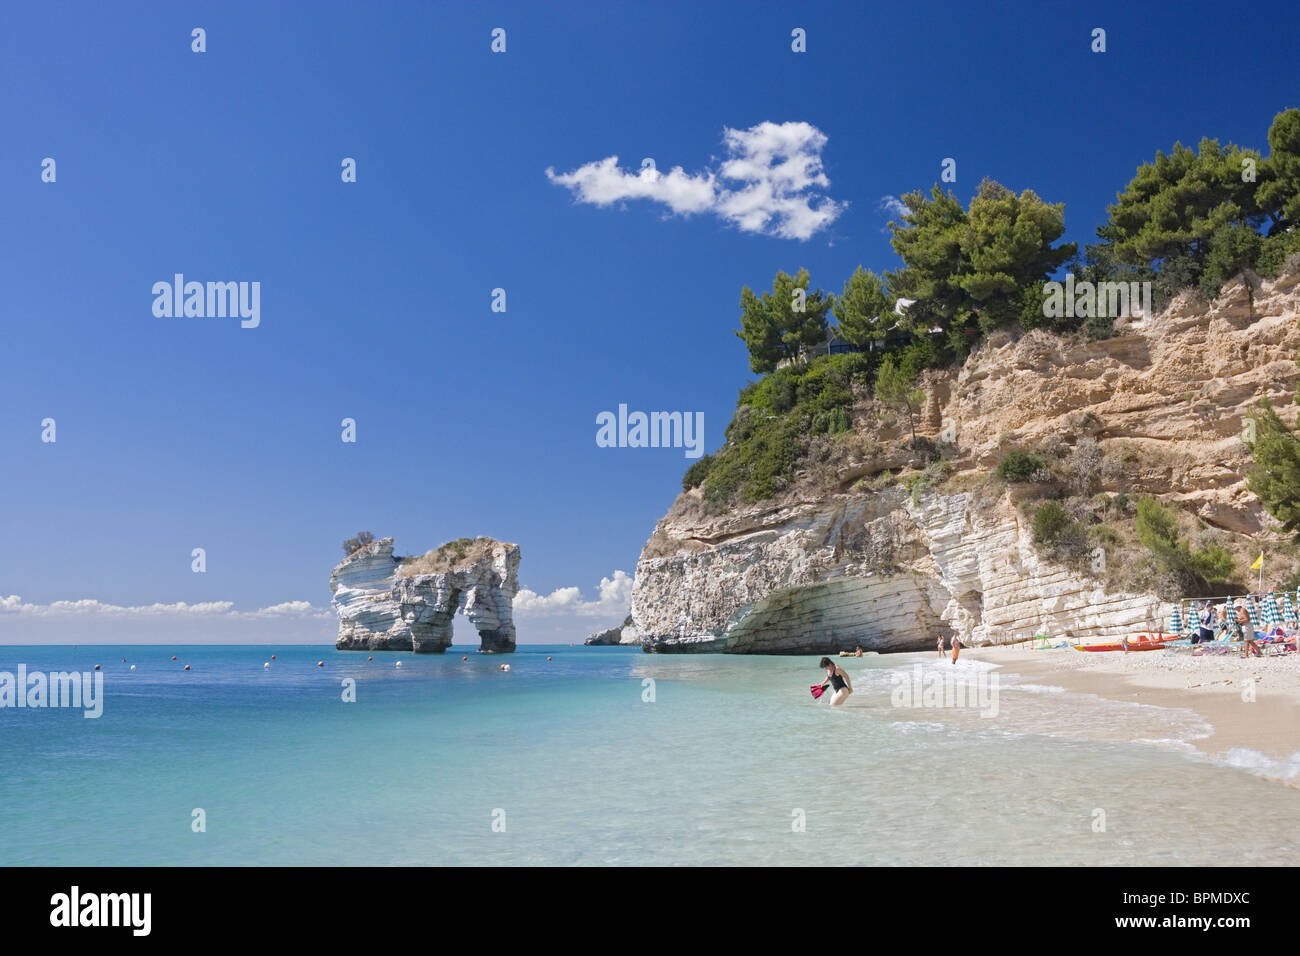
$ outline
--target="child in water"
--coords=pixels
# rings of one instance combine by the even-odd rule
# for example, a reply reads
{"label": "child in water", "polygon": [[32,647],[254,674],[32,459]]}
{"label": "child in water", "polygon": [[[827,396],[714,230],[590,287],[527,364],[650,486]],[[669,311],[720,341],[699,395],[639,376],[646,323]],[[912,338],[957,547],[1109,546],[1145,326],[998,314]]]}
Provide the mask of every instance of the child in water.
{"label": "child in water", "polygon": [[842,704],[852,692],[851,682],[847,673],[827,657],[823,657],[818,665],[826,670],[828,682],[834,691],[830,700],[830,706],[836,706]]}

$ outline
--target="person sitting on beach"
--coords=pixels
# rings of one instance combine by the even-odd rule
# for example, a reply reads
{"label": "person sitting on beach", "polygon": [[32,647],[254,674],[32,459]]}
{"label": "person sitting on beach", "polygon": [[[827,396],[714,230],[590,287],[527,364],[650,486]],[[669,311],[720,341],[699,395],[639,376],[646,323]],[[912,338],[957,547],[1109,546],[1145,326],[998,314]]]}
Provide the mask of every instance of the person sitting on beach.
{"label": "person sitting on beach", "polygon": [[[836,706],[841,705],[853,691],[848,674],[828,657],[823,657],[818,665],[826,670],[829,685],[834,689],[830,701],[830,706]],[[823,684],[823,688],[827,685]]]}

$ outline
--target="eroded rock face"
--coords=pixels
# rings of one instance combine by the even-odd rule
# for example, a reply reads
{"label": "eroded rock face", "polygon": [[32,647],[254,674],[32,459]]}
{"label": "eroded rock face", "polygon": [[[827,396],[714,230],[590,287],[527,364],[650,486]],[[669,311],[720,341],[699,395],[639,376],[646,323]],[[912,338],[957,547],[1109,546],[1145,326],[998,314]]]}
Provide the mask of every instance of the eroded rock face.
{"label": "eroded rock face", "polygon": [[[915,501],[900,488],[853,493],[854,481],[907,459],[884,441],[874,461],[852,465],[833,485],[713,516],[705,516],[697,491],[684,494],[660,522],[638,561],[631,614],[644,649],[651,652],[824,653],[861,646],[876,651],[934,649],[936,638],[955,634],[966,644],[1013,642],[1039,633],[1084,639],[1108,638],[1161,625],[1166,607],[1154,593],[1116,593],[1093,579],[1041,558],[1011,496],[924,492]],[[1292,273],[1255,286],[1236,280],[1209,306],[1189,298],[1176,301],[1159,316],[1117,322],[1117,337],[1096,343],[1034,331],[1021,336],[995,335],[955,373],[929,372],[917,436],[953,443],[954,477],[987,475],[1007,447],[1031,447],[1053,436],[1087,434],[1105,447],[1116,440],[1140,449],[1143,466],[1106,491],[1151,494],[1178,503],[1224,531],[1258,536],[1271,523],[1244,481],[1252,459],[1241,437],[1245,419],[1260,398],[1270,398],[1286,422],[1295,421],[1300,276]]]}
{"label": "eroded rock face", "polygon": [[611,628],[596,632],[588,636],[583,643],[588,646],[633,645],[641,643],[641,634],[635,627],[629,615],[622,623]]}
{"label": "eroded rock face", "polygon": [[512,652],[515,648],[515,630],[512,620],[512,601],[518,589],[519,548],[513,544],[494,542],[489,553],[466,565],[437,573],[398,576],[401,560],[393,555],[393,538],[384,538],[371,543],[343,560],[331,573],[332,604],[340,620],[336,648],[343,650],[406,650],[418,653],[442,653],[451,643],[453,618],[462,609],[478,631],[484,652]]}

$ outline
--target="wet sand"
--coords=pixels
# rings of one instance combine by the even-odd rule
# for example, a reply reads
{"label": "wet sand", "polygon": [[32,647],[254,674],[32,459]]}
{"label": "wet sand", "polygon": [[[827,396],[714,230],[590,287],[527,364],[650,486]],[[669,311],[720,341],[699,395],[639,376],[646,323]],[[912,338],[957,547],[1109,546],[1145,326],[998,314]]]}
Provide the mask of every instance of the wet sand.
{"label": "wet sand", "polygon": [[[1276,761],[1300,760],[1300,654],[1274,658],[1194,657],[1161,651],[1086,653],[1070,649],[1030,650],[1028,646],[969,649],[961,655],[999,665],[1008,672],[1065,688],[1067,692],[1093,694],[1103,698],[1193,710],[1214,728],[1210,737],[1197,743],[1200,752],[1215,759],[1229,759],[1229,751],[1244,749],[1257,751]],[[1300,776],[1287,781],[1300,787]]]}

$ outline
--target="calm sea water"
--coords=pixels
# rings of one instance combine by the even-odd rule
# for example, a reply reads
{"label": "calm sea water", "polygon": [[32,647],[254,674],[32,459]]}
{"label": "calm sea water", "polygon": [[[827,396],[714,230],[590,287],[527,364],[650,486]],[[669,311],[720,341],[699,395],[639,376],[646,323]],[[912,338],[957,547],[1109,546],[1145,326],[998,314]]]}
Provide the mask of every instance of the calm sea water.
{"label": "calm sea water", "polygon": [[[814,657],[650,656],[633,649],[529,646],[510,656],[484,656],[467,647],[443,655],[337,652],[331,647],[131,647],[0,647],[0,671],[88,669],[99,662],[105,675],[103,717],[91,720],[72,710],[0,709],[0,864],[1123,864],[1291,864],[1300,850],[1300,790],[1187,752],[1207,730],[1192,713],[1074,696],[1000,672],[998,717],[984,719],[974,710],[904,710],[891,705],[892,672],[944,665],[920,654],[848,660],[857,692],[840,711],[813,702],[806,688],[821,677]],[[955,671],[974,682],[988,666],[963,661]],[[344,678],[355,679],[356,703],[342,701]],[[195,808],[205,811],[206,833],[191,829]],[[1081,724],[1114,742],[1079,739]]]}

